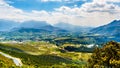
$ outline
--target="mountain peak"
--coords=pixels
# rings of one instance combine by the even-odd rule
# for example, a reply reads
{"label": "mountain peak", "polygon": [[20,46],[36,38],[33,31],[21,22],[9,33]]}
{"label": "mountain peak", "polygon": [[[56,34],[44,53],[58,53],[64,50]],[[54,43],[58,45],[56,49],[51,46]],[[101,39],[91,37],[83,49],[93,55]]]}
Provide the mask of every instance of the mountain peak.
{"label": "mountain peak", "polygon": [[111,25],[120,25],[120,20],[115,20],[110,23],[108,24]]}

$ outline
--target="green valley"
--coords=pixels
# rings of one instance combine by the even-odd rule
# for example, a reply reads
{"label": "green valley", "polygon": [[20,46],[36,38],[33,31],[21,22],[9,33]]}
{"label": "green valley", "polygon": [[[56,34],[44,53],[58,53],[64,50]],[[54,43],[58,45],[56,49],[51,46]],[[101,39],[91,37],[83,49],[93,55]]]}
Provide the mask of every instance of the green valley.
{"label": "green valley", "polygon": [[[66,50],[65,51],[63,47],[59,47],[53,44],[48,43],[44,42],[28,42],[26,43],[19,44],[17,43],[10,43],[12,44],[5,43],[1,43],[0,46],[0,51],[8,54],[15,57],[20,58],[23,64],[23,68],[24,66],[28,66],[32,68],[33,66],[33,68],[36,67],[36,68],[41,67],[55,67],[53,66],[58,67],[56,66],[60,67],[62,66],[65,67],[67,66],[70,67],[74,66],[79,67],[85,67],[87,63],[87,61],[89,58],[91,54],[91,53],[74,52],[70,52]],[[68,45],[67,43],[66,45]],[[11,65],[13,65],[12,63]]]}

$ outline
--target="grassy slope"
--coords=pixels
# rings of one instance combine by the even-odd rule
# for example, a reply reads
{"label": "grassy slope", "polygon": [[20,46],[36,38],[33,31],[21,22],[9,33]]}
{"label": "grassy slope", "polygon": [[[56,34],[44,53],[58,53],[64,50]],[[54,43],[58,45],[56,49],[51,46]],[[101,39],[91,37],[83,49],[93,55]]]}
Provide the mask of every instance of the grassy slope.
{"label": "grassy slope", "polygon": [[19,49],[12,47],[11,47],[7,44],[8,45],[0,44],[0,50],[13,56],[21,58],[23,63],[26,65],[29,65],[34,66],[32,65],[37,66],[50,66],[56,64],[67,63],[65,64],[70,64],[73,62],[71,60],[57,56],[53,55],[45,55],[47,54],[43,55],[32,55],[25,53],[23,52],[25,51],[22,51]]}
{"label": "grassy slope", "polygon": [[4,68],[15,67],[15,65],[12,60],[5,57],[0,54],[0,68]]}

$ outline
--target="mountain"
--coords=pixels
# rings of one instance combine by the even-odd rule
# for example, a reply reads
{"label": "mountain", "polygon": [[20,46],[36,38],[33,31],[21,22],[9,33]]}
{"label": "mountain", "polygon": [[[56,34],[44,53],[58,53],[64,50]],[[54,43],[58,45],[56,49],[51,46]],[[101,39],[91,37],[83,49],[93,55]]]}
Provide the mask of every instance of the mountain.
{"label": "mountain", "polygon": [[34,28],[38,29],[44,26],[50,25],[44,21],[24,21],[26,22],[22,22],[19,27],[20,28]]}
{"label": "mountain", "polygon": [[93,28],[90,27],[78,26],[67,23],[58,23],[53,26],[58,27],[59,27],[59,28],[67,30],[73,32],[87,32],[91,29]]}
{"label": "mountain", "polygon": [[49,31],[41,29],[28,28],[20,28],[20,29],[13,31],[16,32],[21,32],[19,33],[28,32],[26,33],[35,32],[33,33],[40,32],[49,32]]}
{"label": "mountain", "polygon": [[2,20],[1,18],[0,23],[0,31],[8,31],[21,32],[67,32],[67,30],[56,27],[53,26],[44,21],[32,21],[34,20],[30,21],[26,21],[19,23],[21,22],[17,22],[8,20]]}
{"label": "mountain", "polygon": [[43,26],[41,29],[47,30],[53,32],[69,32],[67,30],[56,27],[51,25],[46,25],[48,26]]}
{"label": "mountain", "polygon": [[0,19],[0,31],[8,31],[14,28],[19,26],[20,24],[20,23],[13,21],[8,20],[4,20]]}
{"label": "mountain", "polygon": [[37,32],[41,33],[44,32],[48,33],[55,32],[67,32],[67,30],[59,29],[61,28],[54,27],[50,25],[46,25],[48,26],[45,26],[37,28],[23,28],[25,27],[14,29],[16,30],[11,30],[14,32],[21,32],[19,33],[25,32],[29,33],[30,32],[37,33],[35,32],[39,33]]}
{"label": "mountain", "polygon": [[38,29],[44,26],[50,25],[49,24],[43,21],[28,21],[22,22],[22,23],[8,20],[2,20],[1,18],[0,23],[0,31],[6,31],[13,30],[17,30],[21,28],[33,28]]}
{"label": "mountain", "polygon": [[110,23],[109,24],[98,27],[91,30],[89,31],[96,34],[109,35],[120,35],[120,20],[115,20]]}

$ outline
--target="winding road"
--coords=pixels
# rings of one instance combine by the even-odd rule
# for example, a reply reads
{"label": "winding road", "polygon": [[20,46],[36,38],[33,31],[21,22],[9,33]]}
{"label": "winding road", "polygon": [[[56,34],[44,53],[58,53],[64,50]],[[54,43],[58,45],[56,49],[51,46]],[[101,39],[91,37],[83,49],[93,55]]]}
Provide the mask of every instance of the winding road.
{"label": "winding road", "polygon": [[13,61],[16,65],[17,66],[22,66],[23,65],[20,59],[18,58],[13,57],[9,55],[2,52],[0,52],[0,54],[8,58],[13,60]]}

